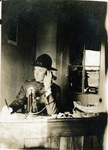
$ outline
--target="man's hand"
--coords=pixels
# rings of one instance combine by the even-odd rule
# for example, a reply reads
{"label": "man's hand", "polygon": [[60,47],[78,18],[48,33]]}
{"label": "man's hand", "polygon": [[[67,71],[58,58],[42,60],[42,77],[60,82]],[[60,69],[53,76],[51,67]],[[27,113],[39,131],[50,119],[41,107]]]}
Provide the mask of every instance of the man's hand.
{"label": "man's hand", "polygon": [[46,91],[50,88],[52,80],[52,76],[51,71],[47,71],[47,73],[44,78],[44,79],[43,83],[44,81],[45,91]]}
{"label": "man's hand", "polygon": [[8,107],[5,105],[2,109],[2,114],[6,114],[4,115],[8,114],[7,115],[11,114],[12,110],[13,112],[12,108]]}

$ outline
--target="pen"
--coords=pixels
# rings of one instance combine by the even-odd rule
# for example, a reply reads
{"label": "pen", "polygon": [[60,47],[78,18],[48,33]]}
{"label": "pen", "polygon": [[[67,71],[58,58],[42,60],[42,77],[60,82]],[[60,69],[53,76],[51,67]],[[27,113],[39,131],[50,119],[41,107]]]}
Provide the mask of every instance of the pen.
{"label": "pen", "polygon": [[5,103],[8,108],[9,108],[8,104],[6,99],[5,98]]}

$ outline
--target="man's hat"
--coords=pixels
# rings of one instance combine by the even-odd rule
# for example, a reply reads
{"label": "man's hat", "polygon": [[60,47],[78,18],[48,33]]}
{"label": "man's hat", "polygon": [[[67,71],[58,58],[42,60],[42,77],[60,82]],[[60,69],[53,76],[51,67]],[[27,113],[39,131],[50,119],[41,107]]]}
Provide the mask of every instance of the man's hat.
{"label": "man's hat", "polygon": [[50,66],[52,66],[52,60],[50,56],[46,54],[41,54],[43,55],[40,55],[34,63],[31,64],[34,66],[38,66],[47,68],[49,70],[57,71],[57,69]]}

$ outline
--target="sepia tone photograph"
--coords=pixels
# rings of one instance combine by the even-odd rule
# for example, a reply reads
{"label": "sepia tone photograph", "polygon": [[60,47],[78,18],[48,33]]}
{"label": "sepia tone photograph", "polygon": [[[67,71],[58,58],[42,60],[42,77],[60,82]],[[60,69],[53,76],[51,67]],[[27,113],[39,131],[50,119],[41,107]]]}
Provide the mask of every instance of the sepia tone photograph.
{"label": "sepia tone photograph", "polygon": [[1,32],[0,65],[0,149],[10,149],[59,150],[108,150],[108,129],[107,125],[108,99],[108,4],[107,0],[90,0],[92,1],[84,0],[0,0],[1,9],[0,28]]}

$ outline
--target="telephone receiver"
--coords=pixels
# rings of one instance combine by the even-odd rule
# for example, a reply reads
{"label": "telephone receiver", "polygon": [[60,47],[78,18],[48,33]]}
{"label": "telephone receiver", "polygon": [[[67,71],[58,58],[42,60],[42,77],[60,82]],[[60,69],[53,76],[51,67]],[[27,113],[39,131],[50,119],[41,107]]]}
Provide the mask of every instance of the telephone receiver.
{"label": "telephone receiver", "polygon": [[[51,72],[53,81],[54,80],[58,79],[56,78],[58,77],[54,76],[52,70]],[[47,74],[47,70],[45,74],[46,76]]]}

